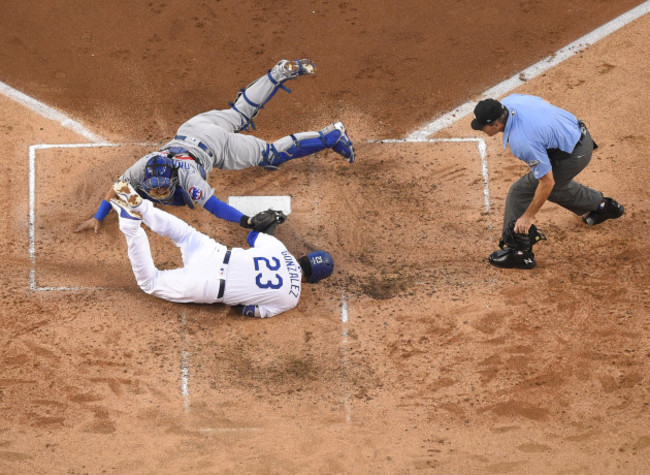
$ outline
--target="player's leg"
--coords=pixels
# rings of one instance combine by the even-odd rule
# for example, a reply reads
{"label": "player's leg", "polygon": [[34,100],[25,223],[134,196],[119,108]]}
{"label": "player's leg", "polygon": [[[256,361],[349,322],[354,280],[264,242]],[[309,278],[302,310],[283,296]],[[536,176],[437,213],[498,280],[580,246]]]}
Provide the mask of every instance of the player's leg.
{"label": "player's leg", "polygon": [[558,151],[550,155],[555,185],[549,196],[548,200],[561,206],[576,214],[581,215],[596,208],[602,200],[602,193],[577,183],[574,179],[590,162],[593,150],[593,142],[590,136],[585,135],[571,154]]}
{"label": "player's leg", "polygon": [[337,122],[318,131],[302,132],[290,135],[282,138],[268,145],[267,149],[264,153],[259,165],[269,169],[276,169],[284,162],[313,154],[326,149],[331,149],[343,157],[350,163],[354,162],[355,157],[353,145],[342,123]]}
{"label": "player's leg", "polygon": [[247,168],[258,165],[268,169],[276,169],[284,162],[313,154],[326,149],[332,149],[351,163],[354,161],[354,148],[342,123],[337,122],[318,131],[302,132],[284,137],[272,143],[268,143],[251,135],[246,135],[231,133],[222,130],[220,133],[223,153],[222,152],[223,161],[214,164],[217,168],[234,170]]}
{"label": "player's leg", "polygon": [[119,220],[119,228],[126,238],[128,255],[134,275],[139,287],[145,292],[150,293],[158,271],[152,258],[149,240],[144,230],[141,226],[142,220],[141,214],[130,207],[122,200],[111,200],[111,204],[118,214]]}
{"label": "player's leg", "polygon": [[144,222],[152,231],[162,236],[170,238],[181,251],[184,264],[186,265],[195,260],[207,259],[207,257],[215,249],[225,248],[224,246],[218,243],[206,235],[200,232],[182,220],[161,209],[154,206],[152,202],[143,199],[143,203],[135,209],[141,212]]}
{"label": "player's leg", "polygon": [[502,233],[504,236],[510,222],[515,221],[521,217],[531,203],[536,190],[538,181],[534,176],[532,172],[529,172],[514,183],[510,188],[506,198]]}
{"label": "player's leg", "polygon": [[548,199],[549,201],[553,202],[578,215],[581,215],[597,208],[604,197],[601,192],[585,186],[572,179],[583,170],[589,162],[589,157],[580,157],[578,158],[569,158],[553,163],[553,172],[555,181],[555,185]]}
{"label": "player's leg", "polygon": [[593,142],[587,131],[573,153],[560,159],[552,161],[556,184],[548,200],[553,202],[578,215],[582,215],[585,223],[589,225],[599,224],[608,219],[616,219],[624,214],[624,208],[612,198],[604,197],[602,192],[587,187],[573,180],[589,163],[592,155],[593,147]]}
{"label": "player's leg", "polygon": [[533,198],[537,185],[537,181],[531,172],[525,175],[518,180],[511,186],[506,199],[506,206],[504,214],[503,229],[501,239],[499,245],[500,249],[491,253],[488,259],[491,264],[497,267],[507,268],[532,269],[536,264],[532,248],[526,249],[519,249],[511,248],[508,244],[508,237],[507,230],[511,222],[517,220],[526,210]]}
{"label": "player's leg", "polygon": [[[225,246],[220,245],[190,227],[180,219],[154,207],[151,202],[144,200],[136,206],[130,206],[121,199],[115,199],[110,202],[119,215],[119,227],[126,239],[128,256],[138,285],[145,293],[170,301],[181,302],[213,303],[218,289],[218,278],[215,277],[219,262],[223,260]],[[154,263],[148,238],[140,224],[144,221],[154,232],[173,238],[183,253],[184,267],[170,270],[158,270]]]}
{"label": "player's leg", "polygon": [[179,135],[197,136],[192,131],[194,126],[210,124],[216,125],[228,131],[235,132],[247,130],[251,124],[254,128],[253,120],[280,88],[290,91],[283,86],[283,82],[305,75],[314,75],[316,66],[308,59],[300,59],[291,61],[283,60],[278,63],[264,75],[252,82],[245,88],[240,91],[229,109],[207,111],[192,118],[180,127],[178,131]]}

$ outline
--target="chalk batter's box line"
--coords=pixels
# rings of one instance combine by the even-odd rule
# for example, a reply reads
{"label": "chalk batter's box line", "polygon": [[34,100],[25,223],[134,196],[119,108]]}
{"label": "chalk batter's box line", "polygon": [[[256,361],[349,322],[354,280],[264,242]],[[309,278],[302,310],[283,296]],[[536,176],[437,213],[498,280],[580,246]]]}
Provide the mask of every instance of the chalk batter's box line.
{"label": "chalk batter's box line", "polygon": [[[452,143],[473,142],[477,144],[477,148],[481,161],[483,184],[484,206],[486,215],[490,216],[490,202],[489,179],[487,163],[487,146],[485,141],[481,138],[439,138],[435,139],[417,138],[408,138],[404,139],[394,139],[372,140],[368,142],[373,143],[401,143],[405,144],[414,143]],[[490,229],[492,228],[491,223],[489,225]]]}
{"label": "chalk batter's box line", "polygon": [[[29,146],[29,253],[31,264],[29,280],[29,286],[31,291],[73,291],[106,290],[106,288],[100,287],[90,287],[82,286],[78,287],[64,286],[37,286],[35,269],[36,265],[35,236],[36,213],[35,209],[36,197],[36,155],[38,150],[53,149],[90,148],[130,146],[155,147],[159,146],[162,144],[146,143],[136,143],[120,144],[104,142],[98,142],[96,143],[56,144],[37,144]],[[291,213],[290,196],[270,197],[271,196],[262,197],[244,197],[238,196],[229,198],[237,199],[249,207],[255,204],[250,202],[251,199],[262,198],[282,198],[279,208],[287,214]]]}
{"label": "chalk batter's box line", "polygon": [[57,144],[34,144],[29,147],[29,255],[31,263],[29,282],[30,291],[74,291],[101,290],[104,288],[96,287],[78,287],[56,286],[49,286],[39,287],[36,282],[35,267],[36,262],[35,241],[35,228],[36,216],[35,212],[36,192],[36,155],[38,150],[55,149],[60,148],[64,149],[69,148],[91,148],[108,147],[131,146],[156,146],[160,144],[142,143],[133,143],[125,144],[102,142],[95,143]]}
{"label": "chalk batter's box line", "polygon": [[[37,144],[29,146],[29,255],[31,263],[29,282],[30,291],[74,291],[105,290],[101,287],[37,286],[35,268],[36,267],[35,234],[36,215],[35,211],[36,193],[36,155],[38,150],[65,148],[91,148],[133,146],[156,146],[160,144],[144,143],[137,143],[119,144],[104,142],[98,143],[52,144]],[[475,142],[481,159],[484,189],[483,191],[485,211],[489,216],[490,212],[489,183],[486,154],[486,142],[480,138],[448,138],[446,139],[387,139],[368,142],[375,143],[426,143],[449,142]]]}

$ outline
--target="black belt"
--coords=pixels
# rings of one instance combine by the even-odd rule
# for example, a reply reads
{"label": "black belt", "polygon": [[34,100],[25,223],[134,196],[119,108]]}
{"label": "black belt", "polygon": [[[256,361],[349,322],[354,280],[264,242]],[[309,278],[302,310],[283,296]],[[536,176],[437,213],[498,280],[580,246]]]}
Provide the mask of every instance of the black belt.
{"label": "black belt", "polygon": [[[225,286],[226,280],[224,279],[220,279],[219,289],[218,294],[218,299],[222,299],[223,296],[225,291]],[[228,264],[231,256],[231,251],[229,250],[228,249],[224,257],[223,264],[226,265]]]}
{"label": "black belt", "polygon": [[[569,158],[582,143],[584,139],[588,136],[588,131],[586,126],[581,120],[578,123],[581,135],[572,152],[570,153],[565,152],[559,149],[547,149],[547,153],[550,159],[555,161],[564,159]],[[594,151],[598,146],[592,139],[593,145]]]}
{"label": "black belt", "polygon": [[[579,121],[578,123],[581,131],[581,137],[576,146],[576,148],[588,134],[588,130],[586,126],[583,121]],[[593,150],[597,150],[598,146],[592,138],[593,148]]]}
{"label": "black belt", "polygon": [[[200,141],[196,140],[198,148],[199,148],[209,155],[212,159],[214,155],[212,152],[205,144]],[[179,135],[177,135],[173,138],[176,140],[186,141],[187,137],[188,136]],[[190,143],[194,143],[191,140]]]}

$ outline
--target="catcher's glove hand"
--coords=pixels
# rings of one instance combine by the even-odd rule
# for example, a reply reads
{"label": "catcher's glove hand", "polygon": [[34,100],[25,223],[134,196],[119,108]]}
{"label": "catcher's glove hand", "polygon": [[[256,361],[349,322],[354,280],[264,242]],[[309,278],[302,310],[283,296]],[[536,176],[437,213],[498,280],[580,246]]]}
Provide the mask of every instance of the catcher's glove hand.
{"label": "catcher's glove hand", "polygon": [[270,209],[257,214],[250,218],[246,216],[242,217],[240,224],[243,227],[255,230],[256,231],[269,234],[273,234],[278,224],[285,222],[287,216],[281,211],[277,211]]}
{"label": "catcher's glove hand", "polygon": [[506,246],[519,251],[525,251],[530,250],[532,246],[541,240],[546,240],[544,233],[538,229],[535,225],[531,225],[527,234],[514,232],[515,221],[509,222],[509,224],[503,235],[503,239],[500,241],[499,245],[502,249]]}

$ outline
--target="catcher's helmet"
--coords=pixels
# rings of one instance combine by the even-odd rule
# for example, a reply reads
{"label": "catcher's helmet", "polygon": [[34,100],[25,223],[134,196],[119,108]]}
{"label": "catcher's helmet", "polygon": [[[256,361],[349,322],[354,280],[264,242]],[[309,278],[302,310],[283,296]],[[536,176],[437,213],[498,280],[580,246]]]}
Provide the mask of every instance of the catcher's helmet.
{"label": "catcher's helmet", "polygon": [[308,283],[315,283],[323,279],[328,277],[332,274],[334,267],[334,261],[332,256],[326,251],[319,250],[310,253],[300,258],[299,262]]}
{"label": "catcher's helmet", "polygon": [[[142,184],[145,192],[154,199],[163,199],[171,196],[174,192],[178,181],[177,176],[177,169],[173,162],[169,157],[159,154],[154,154],[147,162],[145,166],[145,178]],[[167,190],[161,194],[159,190]],[[158,191],[157,194],[154,190]]]}

